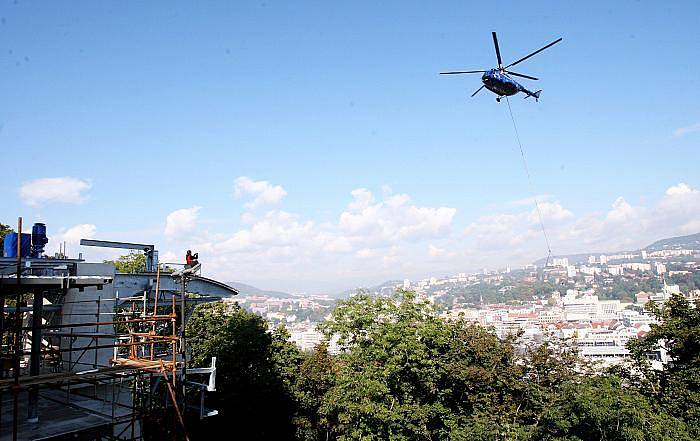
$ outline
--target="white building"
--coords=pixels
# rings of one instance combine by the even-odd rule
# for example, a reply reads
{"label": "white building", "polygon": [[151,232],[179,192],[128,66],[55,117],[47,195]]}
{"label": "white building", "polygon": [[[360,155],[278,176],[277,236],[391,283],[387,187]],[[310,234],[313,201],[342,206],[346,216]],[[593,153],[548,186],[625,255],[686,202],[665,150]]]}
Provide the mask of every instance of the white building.
{"label": "white building", "polygon": [[290,332],[290,340],[303,350],[306,351],[314,349],[315,347],[323,341],[323,335],[315,329],[307,329],[303,330],[301,329],[299,330],[294,330]]}
{"label": "white building", "polygon": [[595,319],[598,314],[599,308],[598,296],[587,293],[579,297],[577,291],[569,290],[566,295],[562,300],[565,319],[568,321],[590,320]]}
{"label": "white building", "polygon": [[655,318],[648,314],[644,313],[640,313],[637,311],[629,310],[625,310],[621,312],[623,324],[628,327],[632,327],[636,325],[648,325],[656,322]]}
{"label": "white building", "polygon": [[576,340],[577,347],[581,356],[590,360],[597,361],[601,361],[606,364],[612,364],[620,362],[629,357],[629,350],[625,347],[628,340],[636,335],[635,328],[624,328],[620,327],[619,329],[588,329],[581,333]]}
{"label": "white building", "polygon": [[607,267],[607,271],[610,275],[617,276],[622,275],[623,271],[623,269],[621,265],[608,265]]}
{"label": "white building", "polygon": [[605,300],[598,302],[598,319],[616,319],[620,310],[620,300]]}
{"label": "white building", "polygon": [[553,258],[552,261],[552,266],[565,268],[569,266],[569,262],[568,258],[564,257],[562,258]]}

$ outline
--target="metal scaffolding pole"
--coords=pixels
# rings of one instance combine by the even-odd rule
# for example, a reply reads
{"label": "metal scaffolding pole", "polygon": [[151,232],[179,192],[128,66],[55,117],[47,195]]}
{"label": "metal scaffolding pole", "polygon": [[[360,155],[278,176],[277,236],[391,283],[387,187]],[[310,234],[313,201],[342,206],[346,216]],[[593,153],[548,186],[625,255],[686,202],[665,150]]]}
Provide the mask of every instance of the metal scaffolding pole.
{"label": "metal scaffolding pole", "polygon": [[[37,290],[34,294],[32,316],[32,332],[30,362],[30,376],[37,376],[40,374],[42,331],[41,333],[43,300],[43,294],[41,290]],[[36,385],[29,390],[28,422],[38,422],[39,418],[37,406],[38,406],[39,391]]]}
{"label": "metal scaffolding pole", "polygon": [[15,311],[15,322],[14,360],[14,376],[13,399],[13,441],[17,441],[19,418],[19,393],[20,389],[19,385],[20,377],[20,362],[21,342],[22,320],[20,310],[21,298],[22,296],[20,287],[21,283],[21,253],[22,231],[22,218],[18,217],[17,261],[16,266],[17,287]]}

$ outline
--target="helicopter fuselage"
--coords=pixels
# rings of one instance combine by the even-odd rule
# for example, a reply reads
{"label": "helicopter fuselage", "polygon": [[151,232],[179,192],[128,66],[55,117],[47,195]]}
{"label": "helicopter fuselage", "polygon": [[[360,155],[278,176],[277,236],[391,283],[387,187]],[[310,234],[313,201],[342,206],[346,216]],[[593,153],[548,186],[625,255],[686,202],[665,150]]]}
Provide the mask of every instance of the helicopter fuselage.
{"label": "helicopter fuselage", "polygon": [[492,69],[483,74],[482,81],[485,87],[499,96],[511,96],[521,91],[527,90],[523,87],[504,72],[499,71],[499,69]]}

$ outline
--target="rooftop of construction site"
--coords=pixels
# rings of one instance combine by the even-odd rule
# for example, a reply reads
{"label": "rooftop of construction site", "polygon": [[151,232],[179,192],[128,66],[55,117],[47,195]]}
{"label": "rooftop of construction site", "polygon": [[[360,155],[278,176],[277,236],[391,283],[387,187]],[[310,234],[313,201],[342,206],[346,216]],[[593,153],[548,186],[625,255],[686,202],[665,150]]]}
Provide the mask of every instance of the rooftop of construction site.
{"label": "rooftop of construction site", "polygon": [[[201,275],[202,263],[190,258],[181,263],[159,264],[155,245],[86,239],[80,245],[121,249],[144,253],[146,264],[142,271],[130,273],[116,272],[114,262],[89,262],[81,256],[67,256],[64,250],[47,257],[44,250],[49,238],[46,224],[36,222],[28,233],[23,232],[21,217],[15,231],[5,235],[0,267],[0,440],[115,439],[141,439],[145,431],[173,439],[187,439],[187,421],[191,418],[205,418],[218,412],[207,406],[207,393],[215,390],[216,363],[214,358],[208,368],[189,368],[184,330],[193,305],[236,295],[237,291],[226,284]],[[163,426],[164,419],[172,420]]]}

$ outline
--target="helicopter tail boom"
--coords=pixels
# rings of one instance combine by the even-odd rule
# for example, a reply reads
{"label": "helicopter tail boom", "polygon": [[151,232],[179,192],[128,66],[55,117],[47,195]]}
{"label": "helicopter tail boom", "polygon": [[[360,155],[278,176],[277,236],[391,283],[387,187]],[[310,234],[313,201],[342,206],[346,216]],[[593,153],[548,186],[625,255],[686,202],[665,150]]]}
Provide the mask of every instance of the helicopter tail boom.
{"label": "helicopter tail boom", "polygon": [[526,99],[530,97],[534,97],[537,103],[539,99],[542,91],[543,90],[539,90],[535,92],[531,92],[527,90],[523,90],[523,92],[527,95],[523,98]]}

